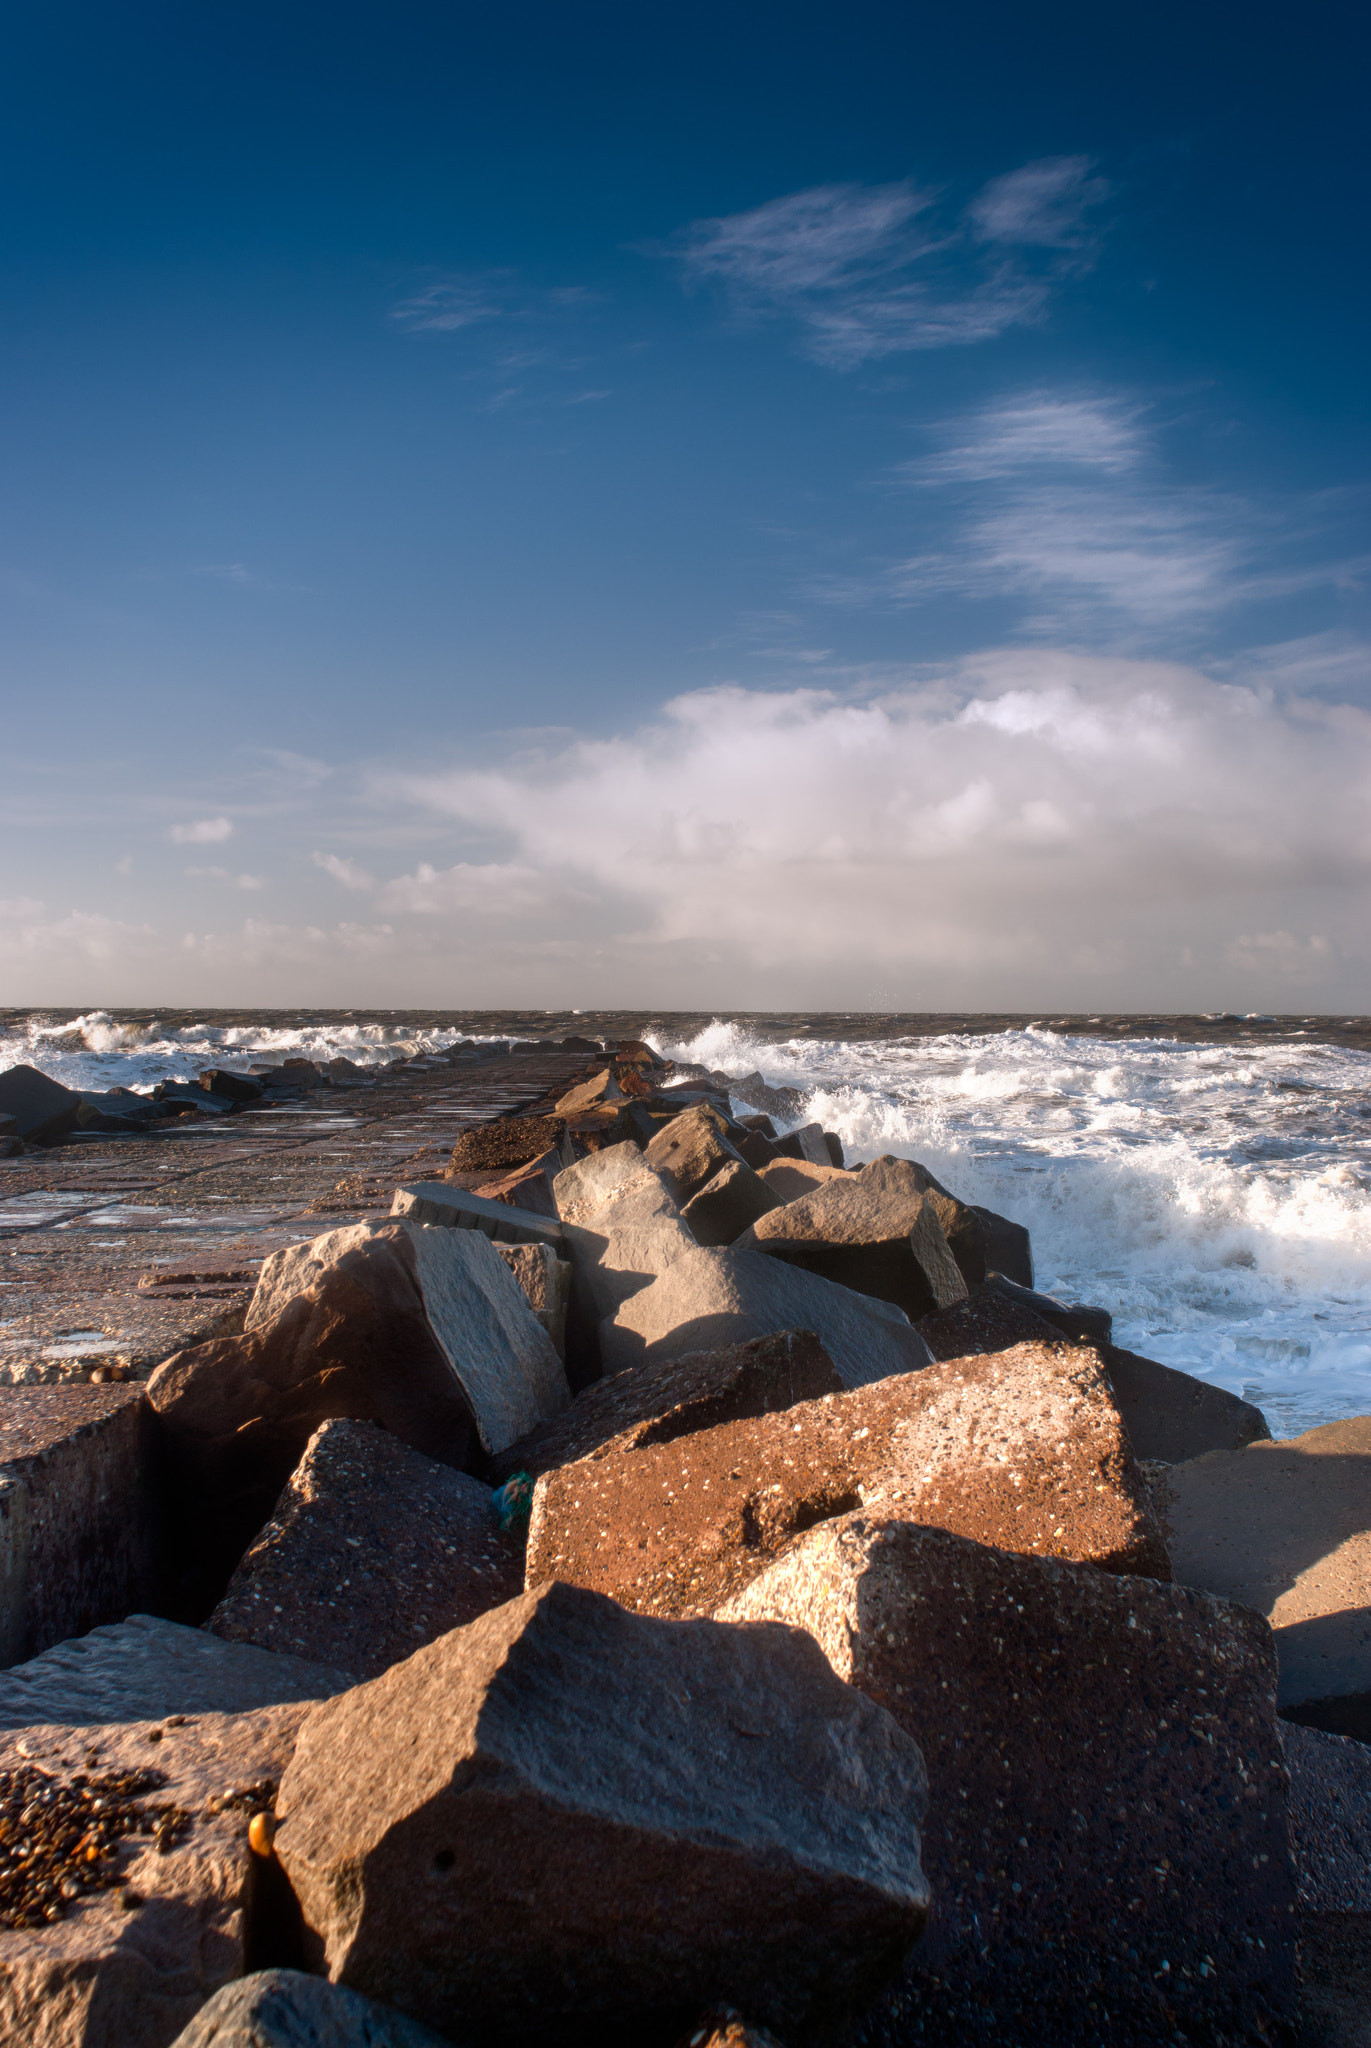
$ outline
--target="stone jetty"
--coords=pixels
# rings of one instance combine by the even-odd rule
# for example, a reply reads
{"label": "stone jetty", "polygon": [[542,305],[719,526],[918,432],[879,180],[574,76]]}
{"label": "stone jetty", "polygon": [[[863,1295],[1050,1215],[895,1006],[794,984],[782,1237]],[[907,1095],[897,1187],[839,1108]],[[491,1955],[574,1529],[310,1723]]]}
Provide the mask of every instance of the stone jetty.
{"label": "stone jetty", "polygon": [[206,1072],[148,1095],[79,1096],[22,1069],[0,1077],[0,1705],[0,2047],[113,2048],[1173,2048],[1355,2048],[1371,1982],[1371,1417],[1277,1445],[1250,1404],[1115,1345],[1107,1312],[1040,1293],[1023,1225],[973,1205],[914,1160],[850,1158],[793,1089],[664,1060],[641,1040],[476,1041],[367,1072],[345,1060]]}

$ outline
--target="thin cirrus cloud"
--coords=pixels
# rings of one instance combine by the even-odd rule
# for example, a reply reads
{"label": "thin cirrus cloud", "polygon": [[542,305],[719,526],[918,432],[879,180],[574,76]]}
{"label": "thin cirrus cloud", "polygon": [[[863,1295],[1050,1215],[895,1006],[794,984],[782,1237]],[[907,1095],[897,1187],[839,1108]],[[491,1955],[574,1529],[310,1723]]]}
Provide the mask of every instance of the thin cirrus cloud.
{"label": "thin cirrus cloud", "polygon": [[347,889],[366,892],[375,886],[376,877],[351,859],[316,850],[312,854],[312,860],[315,865]]}
{"label": "thin cirrus cloud", "polygon": [[223,843],[233,836],[234,827],[229,818],[222,816],[179,823],[171,826],[168,837],[176,844],[189,845],[206,845]]}
{"label": "thin cirrus cloud", "polygon": [[839,603],[919,604],[937,596],[1023,601],[1018,627],[1036,633],[1186,635],[1225,609],[1348,582],[1364,572],[1365,563],[1324,547],[1330,508],[1288,497],[1279,504],[1176,479],[1145,405],[1134,397],[1034,390],[930,428],[931,452],[895,470],[896,483],[919,493],[949,492],[953,509],[937,516],[938,543],[866,574],[815,580],[810,594]]}
{"label": "thin cirrus cloud", "polygon": [[973,344],[1041,318],[1055,282],[1089,265],[1096,241],[1090,217],[1111,191],[1086,157],[1060,157],[1028,165],[988,183],[961,215],[950,217],[940,195],[904,181],[878,186],[831,184],[787,195],[741,213],[695,222],[677,238],[674,251],[688,286],[711,284],[723,289],[737,314],[747,317],[786,316],[799,323],[807,352],[831,368],[847,370],[895,353]]}

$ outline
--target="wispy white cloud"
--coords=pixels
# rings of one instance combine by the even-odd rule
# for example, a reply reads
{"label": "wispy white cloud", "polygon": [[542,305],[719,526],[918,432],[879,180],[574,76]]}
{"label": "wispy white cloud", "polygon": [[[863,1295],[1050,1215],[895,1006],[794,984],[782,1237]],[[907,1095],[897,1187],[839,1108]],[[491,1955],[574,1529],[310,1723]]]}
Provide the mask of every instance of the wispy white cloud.
{"label": "wispy white cloud", "polygon": [[906,181],[880,186],[833,184],[791,194],[738,214],[694,222],[678,239],[675,250],[688,284],[719,284],[742,316],[788,315],[800,324],[809,353],[834,368],[845,369],[897,353],[977,343],[1040,317],[1055,279],[1083,266],[1089,255],[1086,215],[1108,195],[1104,181],[1089,177],[1089,159],[1064,158],[1027,166],[986,186],[963,218],[948,218],[940,196]]}
{"label": "wispy white cloud", "polygon": [[313,863],[345,887],[354,890],[365,891],[375,887],[375,876],[351,859],[315,850],[311,855]]}
{"label": "wispy white cloud", "polygon": [[221,866],[188,866],[184,873],[191,878],[215,880],[230,883],[242,890],[261,891],[270,886],[266,878],[246,873],[235,873]]}
{"label": "wispy white cloud", "polygon": [[413,874],[399,876],[383,886],[378,901],[380,908],[396,915],[505,919],[535,917],[563,909],[575,895],[564,879],[559,881],[533,867],[507,863],[460,863],[441,871],[421,861]]}
{"label": "wispy white cloud", "polygon": [[1093,175],[1094,160],[1083,156],[1062,156],[1031,162],[1008,174],[990,180],[968,208],[977,235],[990,242],[1013,245],[1033,245],[1064,251],[1082,251],[1092,244],[1098,231],[1090,214],[1109,198],[1113,189],[1107,180]]}
{"label": "wispy white cloud", "polygon": [[514,274],[507,269],[448,275],[429,280],[393,306],[391,316],[396,324],[411,331],[455,331],[494,320],[509,312],[514,296]]}
{"label": "wispy white cloud", "polygon": [[205,845],[225,842],[233,836],[234,826],[229,818],[220,816],[172,825],[168,835],[174,843],[186,845]]}
{"label": "wispy white cloud", "polygon": [[933,432],[942,445],[934,454],[903,466],[899,474],[916,483],[984,482],[1043,468],[1081,470],[1115,476],[1136,469],[1145,451],[1141,405],[1115,397],[1084,397],[1041,390],[1014,397],[976,414],[943,422]]}

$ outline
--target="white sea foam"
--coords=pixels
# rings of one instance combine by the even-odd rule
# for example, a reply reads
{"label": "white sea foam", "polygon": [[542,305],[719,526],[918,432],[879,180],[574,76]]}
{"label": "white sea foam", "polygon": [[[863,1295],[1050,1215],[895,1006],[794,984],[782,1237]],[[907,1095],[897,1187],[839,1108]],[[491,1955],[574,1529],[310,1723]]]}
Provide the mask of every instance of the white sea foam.
{"label": "white sea foam", "polygon": [[836,1132],[856,1159],[886,1151],[920,1159],[961,1195],[1024,1222],[1031,1231],[1039,1286],[1111,1309],[1119,1342],[1238,1391],[1261,1406],[1277,1436],[1371,1408],[1371,1065],[1365,1054],[1317,1044],[1223,1045],[1065,1036],[1039,1029],[880,1042],[762,1041],[718,1023],[688,1043],[666,1048],[683,1058],[805,1089],[808,1114]]}

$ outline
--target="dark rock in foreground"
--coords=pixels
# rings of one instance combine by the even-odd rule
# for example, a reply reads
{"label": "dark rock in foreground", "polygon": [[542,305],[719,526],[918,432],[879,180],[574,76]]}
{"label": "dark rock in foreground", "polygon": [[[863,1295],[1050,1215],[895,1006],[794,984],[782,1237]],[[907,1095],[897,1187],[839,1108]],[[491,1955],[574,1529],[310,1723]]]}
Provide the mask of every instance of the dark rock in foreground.
{"label": "dark rock in foreground", "polygon": [[270,1519],[241,1561],[206,1627],[224,1639],[305,1658],[369,1679],[423,1646],[522,1591],[523,1560],[512,1540],[500,1533],[489,1486],[425,1457],[375,1425],[336,1418],[317,1430]]}
{"label": "dark rock in foreground", "polygon": [[0,1072],[0,1111],[8,1120],[7,1133],[34,1144],[54,1143],[80,1122],[81,1096],[31,1066],[17,1065]]}
{"label": "dark rock in foreground", "polygon": [[276,1850],[302,1906],[312,1954],[331,1977],[460,2039],[489,2045],[670,2034],[721,1997],[779,2033],[789,2048],[821,2039],[890,1980],[923,1925],[928,1898],[917,1860],[925,1775],[916,1744],[882,1711],[839,1682],[804,1632],[644,1620],[585,1590],[558,1585],[521,1597],[309,1716],[281,1788]]}
{"label": "dark rock in foreground", "polygon": [[174,2048],[450,2048],[443,2038],[415,2022],[356,1993],[293,1969],[266,1969],[221,1988],[175,2041]]}
{"label": "dark rock in foreground", "polygon": [[871,2048],[913,2048],[913,2044],[1027,2048],[1271,2041],[1295,2015],[1295,1893],[1287,1845],[1287,1779],[1274,1712],[1271,1633],[1256,1614],[1183,1588],[991,1550],[872,1509],[809,1531],[723,1612],[733,1620],[781,1620],[810,1629],[841,1676],[887,1708],[924,1748],[931,1782],[925,1857],[935,1899],[928,1930],[898,1990],[884,2002],[863,2037]]}

